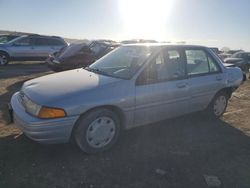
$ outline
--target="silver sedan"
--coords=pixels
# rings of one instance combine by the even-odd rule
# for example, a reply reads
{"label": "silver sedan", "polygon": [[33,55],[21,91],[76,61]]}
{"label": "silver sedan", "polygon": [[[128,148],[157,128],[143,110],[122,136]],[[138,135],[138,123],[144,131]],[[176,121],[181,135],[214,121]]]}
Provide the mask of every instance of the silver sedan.
{"label": "silver sedan", "polygon": [[90,66],[84,69],[77,69],[49,75],[25,82],[21,90],[13,95],[11,101],[15,124],[30,138],[41,143],[62,143],[74,139],[82,151],[92,153],[104,151],[114,145],[118,138],[121,130],[135,127],[197,111],[206,111],[209,116],[216,117],[222,116],[226,109],[228,100],[231,96],[232,92],[239,87],[242,81],[242,71],[235,67],[224,67],[219,57],[206,47],[186,45],[152,44],[136,44],[122,46],[103,57]]}

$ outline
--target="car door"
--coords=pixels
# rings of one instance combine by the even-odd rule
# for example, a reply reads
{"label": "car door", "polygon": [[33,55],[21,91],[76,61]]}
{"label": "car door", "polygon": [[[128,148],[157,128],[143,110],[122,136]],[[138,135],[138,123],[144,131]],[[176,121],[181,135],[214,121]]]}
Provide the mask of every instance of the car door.
{"label": "car door", "polygon": [[33,43],[32,45],[32,41],[30,37],[23,37],[18,40],[17,40],[11,44],[10,48],[10,52],[12,57],[18,59],[30,59],[34,54],[35,53]]}
{"label": "car door", "polygon": [[185,114],[187,110],[187,101],[188,97],[186,94],[188,90],[188,86],[186,83],[184,64],[181,52],[177,49],[165,49],[162,51],[152,59],[150,63],[146,66],[137,79],[136,84],[136,95],[134,123],[137,127],[137,125],[145,124],[180,115]]}
{"label": "car door", "polygon": [[49,39],[44,37],[34,37],[34,46],[35,56],[39,58],[47,57],[51,52],[52,54],[52,51]]}
{"label": "car door", "polygon": [[222,71],[215,58],[204,48],[188,48],[190,49],[185,49],[186,63],[187,72],[188,78],[189,91],[188,95],[190,96],[190,100],[188,101],[189,111],[190,112],[198,111],[202,110],[206,108],[213,97],[224,85],[225,81],[225,77],[222,73]]}
{"label": "car door", "polygon": [[34,37],[34,46],[35,56],[39,58],[44,58],[49,56],[49,54],[53,54],[54,52],[58,52],[63,46],[62,42],[61,42],[57,39],[50,38],[46,37]]}

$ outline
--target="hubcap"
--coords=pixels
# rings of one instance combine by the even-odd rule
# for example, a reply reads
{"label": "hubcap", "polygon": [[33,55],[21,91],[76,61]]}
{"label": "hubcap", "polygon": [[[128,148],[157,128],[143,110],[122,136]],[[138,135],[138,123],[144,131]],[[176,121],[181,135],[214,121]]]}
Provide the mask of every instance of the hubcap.
{"label": "hubcap", "polygon": [[7,57],[4,55],[0,55],[0,64],[3,65],[7,63]]}
{"label": "hubcap", "polygon": [[99,117],[90,124],[87,130],[86,138],[87,142],[91,147],[96,148],[100,148],[106,146],[113,138],[115,134],[115,123],[111,118],[107,117]]}
{"label": "hubcap", "polygon": [[215,100],[214,105],[214,113],[216,116],[220,116],[224,111],[226,107],[227,100],[225,96],[220,96]]}

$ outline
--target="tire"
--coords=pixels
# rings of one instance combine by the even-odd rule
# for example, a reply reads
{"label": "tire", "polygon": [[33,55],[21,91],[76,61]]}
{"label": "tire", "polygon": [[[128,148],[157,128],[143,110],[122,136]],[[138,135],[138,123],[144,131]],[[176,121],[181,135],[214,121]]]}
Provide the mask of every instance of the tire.
{"label": "tire", "polygon": [[74,129],[73,136],[75,141],[78,146],[83,152],[91,154],[95,153],[102,152],[111,148],[116,142],[117,141],[120,134],[120,120],[118,116],[112,111],[104,108],[100,108],[92,111],[81,117],[80,117],[75,126],[77,127]]}
{"label": "tire", "polygon": [[0,66],[3,66],[8,64],[9,62],[9,58],[8,54],[4,52],[0,52]]}
{"label": "tire", "polygon": [[222,116],[226,110],[229,98],[228,94],[225,92],[221,91],[216,94],[206,110],[209,115],[214,118],[218,118]]}

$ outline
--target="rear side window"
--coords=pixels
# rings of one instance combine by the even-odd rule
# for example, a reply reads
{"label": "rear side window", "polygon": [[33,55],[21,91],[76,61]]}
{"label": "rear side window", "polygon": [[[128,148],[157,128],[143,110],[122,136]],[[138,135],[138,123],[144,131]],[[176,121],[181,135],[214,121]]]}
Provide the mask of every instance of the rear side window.
{"label": "rear side window", "polygon": [[206,52],[202,50],[198,50],[194,49],[196,50],[187,50],[185,51],[187,62],[187,71],[188,75],[197,75],[211,73],[218,72],[219,70],[218,66],[214,60],[209,56],[208,56]]}
{"label": "rear side window", "polygon": [[38,37],[34,38],[33,39],[34,43],[33,41],[34,45],[39,46],[48,46],[48,44],[46,38],[36,38]]}
{"label": "rear side window", "polygon": [[63,42],[57,39],[43,38],[39,38],[37,37],[32,40],[34,40],[34,44],[38,46],[61,46],[65,45]]}
{"label": "rear side window", "polygon": [[61,46],[65,45],[64,42],[58,39],[47,39],[47,41],[48,45],[55,46]]}
{"label": "rear side window", "polygon": [[247,58],[250,62],[250,53],[247,54]]}
{"label": "rear side window", "polygon": [[22,38],[14,42],[14,45],[23,46],[27,46],[31,45],[31,41],[29,37],[24,37],[26,38]]}

